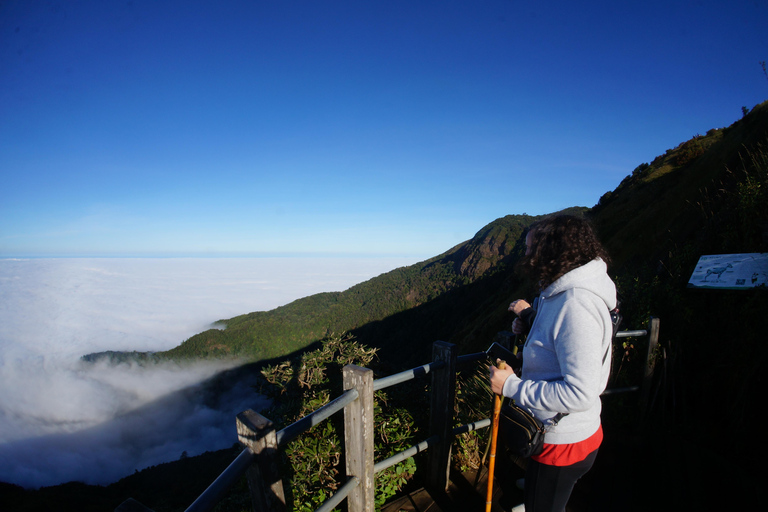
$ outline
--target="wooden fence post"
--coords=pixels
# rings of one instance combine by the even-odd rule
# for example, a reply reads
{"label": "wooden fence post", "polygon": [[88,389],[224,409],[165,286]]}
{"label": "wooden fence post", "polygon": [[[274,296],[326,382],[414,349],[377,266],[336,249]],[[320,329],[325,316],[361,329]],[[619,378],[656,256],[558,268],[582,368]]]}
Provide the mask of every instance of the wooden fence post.
{"label": "wooden fence post", "polygon": [[648,329],[648,344],[643,379],[641,387],[640,408],[641,418],[645,416],[653,383],[653,379],[655,364],[656,350],[658,346],[659,334],[659,326],[660,322],[659,318],[654,317],[650,317]]}
{"label": "wooden fence post", "polygon": [[277,455],[278,444],[274,426],[270,420],[250,409],[237,415],[236,420],[238,437],[240,442],[255,454],[255,459],[246,472],[247,478],[252,499],[253,512],[284,512],[286,508],[285,498],[282,481],[279,475]]}
{"label": "wooden fence post", "polygon": [[344,390],[357,389],[359,395],[357,399],[344,407],[344,427],[346,470],[347,477],[357,477],[360,483],[350,493],[347,498],[348,512],[373,512],[374,508],[374,418],[373,375],[372,370],[352,365],[348,365],[343,368],[343,384]]}
{"label": "wooden fence post", "polygon": [[433,345],[433,363],[445,363],[442,367],[432,371],[432,376],[430,406],[430,437],[437,436],[440,440],[428,451],[428,471],[425,475],[427,486],[436,491],[443,491],[447,490],[449,479],[451,448],[453,437],[452,433],[456,379],[456,355],[455,345],[441,341],[436,341]]}

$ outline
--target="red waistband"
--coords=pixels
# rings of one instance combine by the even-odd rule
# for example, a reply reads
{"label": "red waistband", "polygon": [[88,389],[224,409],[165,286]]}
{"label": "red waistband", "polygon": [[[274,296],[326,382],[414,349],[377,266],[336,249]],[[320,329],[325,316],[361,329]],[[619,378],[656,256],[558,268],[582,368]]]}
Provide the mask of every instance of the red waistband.
{"label": "red waistband", "polygon": [[590,453],[599,448],[603,439],[603,435],[602,426],[600,425],[597,431],[592,435],[586,439],[575,443],[565,444],[543,444],[543,451],[539,454],[531,457],[532,459],[540,463],[555,466],[568,466],[584,460]]}

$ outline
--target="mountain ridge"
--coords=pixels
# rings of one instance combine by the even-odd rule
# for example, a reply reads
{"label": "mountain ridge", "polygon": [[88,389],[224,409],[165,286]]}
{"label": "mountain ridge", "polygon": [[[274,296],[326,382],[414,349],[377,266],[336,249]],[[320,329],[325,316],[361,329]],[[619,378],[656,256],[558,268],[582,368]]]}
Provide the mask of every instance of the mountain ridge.
{"label": "mountain ridge", "polygon": [[[157,354],[161,357],[178,358],[213,357],[245,357],[251,359],[271,358],[310,345],[332,332],[355,331],[370,323],[383,321],[387,318],[424,305],[439,298],[443,294],[475,282],[498,272],[513,253],[520,250],[520,236],[531,223],[546,216],[531,216],[523,214],[506,216],[495,220],[482,228],[470,239],[434,257],[407,267],[400,267],[339,292],[325,292],[302,298],[267,312],[254,312],[218,321],[225,329],[212,329],[191,337],[176,348]],[[587,207],[574,207],[559,212],[582,215]],[[383,347],[387,343],[373,341],[371,345]]]}

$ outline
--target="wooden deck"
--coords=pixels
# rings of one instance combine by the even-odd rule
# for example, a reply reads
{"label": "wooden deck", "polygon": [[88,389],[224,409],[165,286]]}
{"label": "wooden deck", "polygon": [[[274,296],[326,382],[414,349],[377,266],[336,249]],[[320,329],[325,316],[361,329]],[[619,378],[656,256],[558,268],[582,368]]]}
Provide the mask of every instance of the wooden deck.
{"label": "wooden deck", "polygon": [[[423,488],[418,489],[396,499],[382,507],[382,512],[485,512],[487,485],[487,469],[482,467],[479,478],[474,470],[464,473],[452,472],[448,490],[444,493],[435,493]],[[512,506],[522,503],[523,496],[522,491],[514,492],[513,496],[504,496],[497,481],[494,486],[492,512],[503,512]]]}
{"label": "wooden deck", "polygon": [[[656,466],[648,462],[652,449],[645,449],[631,441],[628,436],[607,435],[594,466],[576,485],[566,508],[566,512],[614,512],[618,510],[631,512],[664,509],[655,498],[657,494],[646,486],[649,478]],[[485,512],[485,503],[487,479],[487,468],[482,467],[479,479],[474,471],[464,472],[452,471],[450,476],[451,482],[446,493],[437,493],[421,488],[394,499],[382,507],[382,512]],[[497,461],[495,484],[493,495],[492,512],[506,512],[523,502],[523,491],[515,487],[515,480],[525,477],[525,471],[518,465],[501,458]],[[510,483],[503,486],[509,493],[506,497],[498,482],[503,480]],[[659,481],[657,487],[664,483]]]}

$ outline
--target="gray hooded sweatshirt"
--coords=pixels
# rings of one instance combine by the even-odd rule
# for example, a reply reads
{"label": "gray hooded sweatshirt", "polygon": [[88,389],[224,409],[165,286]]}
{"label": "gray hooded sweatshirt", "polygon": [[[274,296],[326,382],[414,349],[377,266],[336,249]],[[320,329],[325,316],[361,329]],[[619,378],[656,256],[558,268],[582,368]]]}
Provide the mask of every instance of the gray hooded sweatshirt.
{"label": "gray hooded sweatshirt", "polygon": [[509,376],[502,387],[504,396],[513,398],[518,405],[529,410],[543,422],[559,413],[569,413],[546,433],[545,442],[551,444],[569,444],[585,440],[598,430],[600,423],[601,402],[600,395],[605,389],[610,371],[610,355],[612,327],[609,311],[616,307],[616,287],[607,274],[606,264],[599,258],[567,273],[543,290],[538,300],[537,312],[523,351],[523,368],[522,379],[514,375]]}

